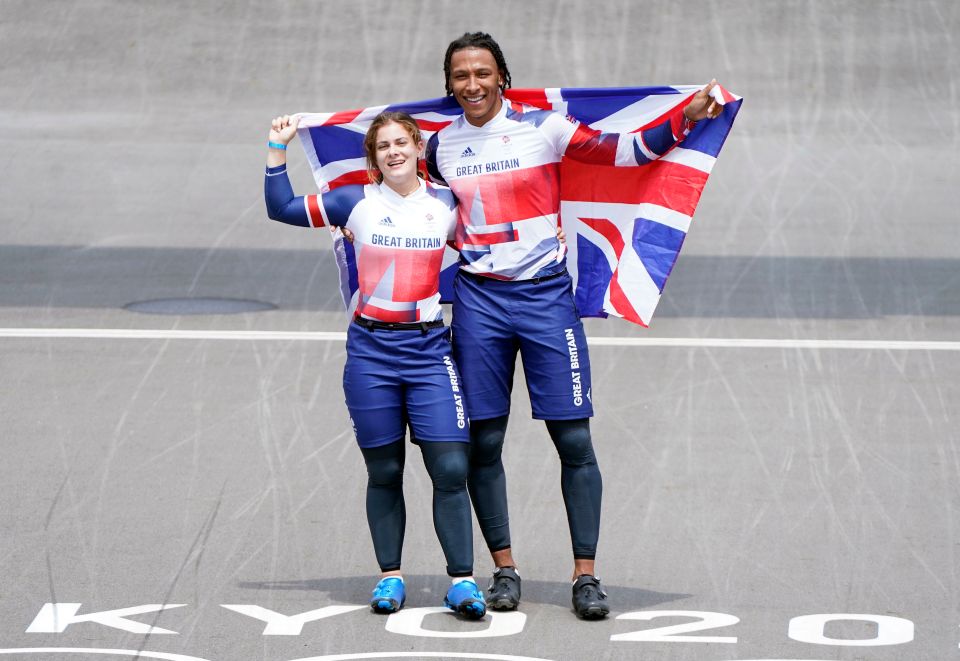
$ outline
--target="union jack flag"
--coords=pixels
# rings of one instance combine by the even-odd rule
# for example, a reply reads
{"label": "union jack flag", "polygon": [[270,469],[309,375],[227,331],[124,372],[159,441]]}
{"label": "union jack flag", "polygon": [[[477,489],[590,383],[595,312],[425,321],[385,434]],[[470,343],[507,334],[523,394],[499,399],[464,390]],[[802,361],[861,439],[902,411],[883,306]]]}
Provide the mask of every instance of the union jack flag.
{"label": "union jack flag", "polygon": [[[717,85],[710,94],[725,107],[716,119],[700,121],[683,142],[657,161],[642,167],[620,167],[582,164],[565,157],[561,165],[561,222],[567,237],[567,266],[574,280],[576,304],[582,317],[617,316],[647,327],[684,241],[703,189],[743,100]],[[463,112],[452,96],[415,102],[332,113],[301,113],[298,132],[318,186],[324,192],[342,185],[368,183],[362,139],[372,119],[383,110],[404,111],[416,118],[426,140]],[[504,96],[509,100],[564,114],[605,133],[633,133],[657,124],[704,86],[666,86],[662,87],[508,89]],[[356,267],[352,247],[338,235],[334,246],[341,275],[341,293],[349,310],[357,289]],[[441,296],[448,301],[457,257],[449,250],[441,280]]]}

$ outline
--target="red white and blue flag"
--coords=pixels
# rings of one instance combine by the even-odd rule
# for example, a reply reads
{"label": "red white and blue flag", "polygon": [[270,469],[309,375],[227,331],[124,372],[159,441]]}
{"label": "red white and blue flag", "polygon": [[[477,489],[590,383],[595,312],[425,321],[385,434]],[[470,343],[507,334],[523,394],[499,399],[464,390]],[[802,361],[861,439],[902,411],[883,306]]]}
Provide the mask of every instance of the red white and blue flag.
{"label": "red white and blue flag", "polygon": [[[567,237],[567,266],[574,280],[576,304],[582,317],[618,316],[647,327],[680,251],[701,194],[743,100],[717,85],[711,95],[725,107],[716,119],[700,121],[686,139],[659,160],[639,168],[583,164],[565,157],[561,164],[561,198],[560,221]],[[372,119],[383,110],[404,111],[416,118],[426,140],[463,112],[452,96],[416,102],[333,113],[301,113],[298,132],[318,186],[324,192],[342,185],[368,183],[362,139]],[[544,109],[557,111],[605,133],[633,133],[660,122],[679,105],[683,105],[704,86],[675,86],[667,87],[507,89],[506,99]],[[357,288],[356,264],[352,247],[337,235],[335,247],[345,303],[349,302]],[[457,266],[455,253],[449,249],[441,282],[441,295],[447,301]]]}

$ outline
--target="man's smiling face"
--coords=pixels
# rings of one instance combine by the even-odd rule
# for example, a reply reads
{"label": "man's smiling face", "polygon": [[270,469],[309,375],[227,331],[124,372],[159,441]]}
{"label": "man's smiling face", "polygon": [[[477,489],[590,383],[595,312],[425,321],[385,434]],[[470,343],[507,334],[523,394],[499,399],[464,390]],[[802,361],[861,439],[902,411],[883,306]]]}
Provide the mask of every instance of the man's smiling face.
{"label": "man's smiling face", "polygon": [[498,113],[502,105],[500,90],[503,80],[491,51],[480,48],[466,48],[452,53],[449,83],[455,98],[463,109],[466,120],[474,126],[482,126]]}

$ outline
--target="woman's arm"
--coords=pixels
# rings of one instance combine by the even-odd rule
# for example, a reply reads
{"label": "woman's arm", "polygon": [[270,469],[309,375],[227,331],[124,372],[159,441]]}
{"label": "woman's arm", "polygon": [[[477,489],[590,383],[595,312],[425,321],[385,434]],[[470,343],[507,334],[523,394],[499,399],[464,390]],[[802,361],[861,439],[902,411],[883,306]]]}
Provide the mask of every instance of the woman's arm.
{"label": "woman's arm", "polygon": [[286,148],[289,143],[296,134],[297,129],[299,122],[299,117],[292,118],[288,115],[276,117],[272,120],[271,127],[268,137],[268,146],[267,167],[272,168],[286,164]]}
{"label": "woman's arm", "polygon": [[[295,197],[286,170],[286,147],[296,133],[299,119],[285,115],[273,119],[268,137],[267,169],[265,175],[264,194],[268,217],[274,220],[297,226],[309,227],[316,226],[312,221],[304,197]],[[314,214],[319,218],[321,214]],[[320,225],[324,225],[321,218]]]}

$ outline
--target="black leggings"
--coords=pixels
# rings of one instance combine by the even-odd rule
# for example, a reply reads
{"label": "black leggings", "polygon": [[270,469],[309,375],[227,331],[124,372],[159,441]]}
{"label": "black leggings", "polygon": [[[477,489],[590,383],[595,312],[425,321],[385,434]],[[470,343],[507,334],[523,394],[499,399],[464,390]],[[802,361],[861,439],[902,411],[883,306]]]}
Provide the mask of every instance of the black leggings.
{"label": "black leggings", "polygon": [[[589,419],[546,421],[547,428],[561,461],[561,487],[569,525],[574,559],[594,559],[598,543],[602,492],[602,479],[593,449],[589,427]],[[488,548],[493,552],[511,547],[505,475],[501,457],[508,416],[496,418],[471,421],[471,444],[468,486],[481,530]]]}
{"label": "black leggings", "polygon": [[[473,572],[472,526],[469,499],[466,489],[469,445],[462,442],[433,442],[423,441],[418,443],[433,486],[433,523],[447,563],[447,574],[453,577],[471,576]],[[406,516],[403,492],[403,474],[405,459],[405,442],[401,439],[386,445],[373,448],[361,448],[368,474],[365,509],[378,563],[382,572],[400,570]]]}

